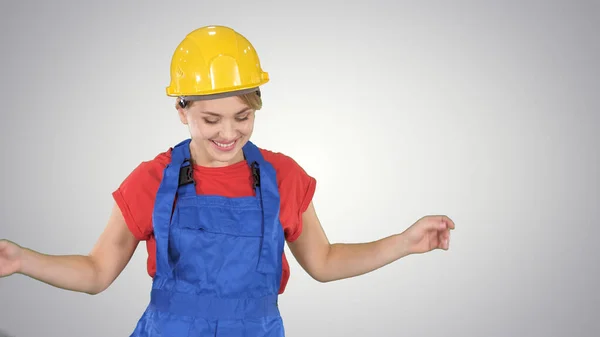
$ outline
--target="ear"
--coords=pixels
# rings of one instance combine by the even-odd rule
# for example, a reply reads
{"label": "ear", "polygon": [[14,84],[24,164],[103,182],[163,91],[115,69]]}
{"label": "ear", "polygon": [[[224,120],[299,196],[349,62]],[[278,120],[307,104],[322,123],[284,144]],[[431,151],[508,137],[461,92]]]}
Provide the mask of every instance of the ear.
{"label": "ear", "polygon": [[184,107],[183,109],[177,102],[176,107],[180,120],[182,124],[186,125],[188,124],[187,115],[187,111]]}

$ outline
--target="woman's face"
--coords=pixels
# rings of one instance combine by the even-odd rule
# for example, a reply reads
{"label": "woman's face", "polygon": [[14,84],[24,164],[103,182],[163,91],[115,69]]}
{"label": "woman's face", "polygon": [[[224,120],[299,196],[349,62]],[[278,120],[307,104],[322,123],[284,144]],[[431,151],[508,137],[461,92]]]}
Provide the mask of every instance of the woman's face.
{"label": "woman's face", "polygon": [[182,124],[188,125],[192,140],[190,147],[192,157],[197,165],[215,167],[231,165],[244,159],[242,149],[249,139],[253,131],[255,111],[251,109],[238,97],[227,97],[218,99],[190,102],[186,108],[177,107]]}

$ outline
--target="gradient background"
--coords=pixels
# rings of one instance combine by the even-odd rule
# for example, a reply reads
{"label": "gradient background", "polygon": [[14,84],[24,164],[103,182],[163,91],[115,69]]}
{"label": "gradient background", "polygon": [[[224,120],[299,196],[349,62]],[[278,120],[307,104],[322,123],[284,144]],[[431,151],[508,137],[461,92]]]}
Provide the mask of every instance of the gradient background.
{"label": "gradient background", "polygon": [[[291,255],[292,278],[280,304],[288,336],[600,336],[600,312],[598,230],[600,215],[600,106],[597,95],[600,91],[600,5],[598,1],[375,2],[257,1],[51,1],[3,1],[0,7],[0,68],[2,109],[0,127],[1,175],[0,236],[48,254],[86,254],[106,225],[112,202],[110,193],[140,163],[188,136],[164,90],[168,84],[170,56],[181,39],[191,30],[209,24],[231,25],[252,41],[272,79],[263,89],[265,108],[258,115],[253,140],[262,147],[287,153],[319,180],[314,203],[331,242],[365,242],[402,231],[423,215],[444,213],[456,220],[450,251],[408,257],[366,276],[320,285],[303,272]],[[19,275],[0,279],[0,330],[16,337],[62,336],[129,336],[148,301],[151,279],[147,276],[145,244],[141,244],[128,267],[107,292],[94,296],[59,290]]]}

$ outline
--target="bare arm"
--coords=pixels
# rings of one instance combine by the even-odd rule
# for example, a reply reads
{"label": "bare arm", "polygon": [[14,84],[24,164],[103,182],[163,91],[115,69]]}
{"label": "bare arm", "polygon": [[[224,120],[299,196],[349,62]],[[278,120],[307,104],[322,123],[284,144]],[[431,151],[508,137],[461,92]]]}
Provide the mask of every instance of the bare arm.
{"label": "bare arm", "polygon": [[21,249],[17,272],[58,288],[91,294],[97,294],[108,288],[122,271],[130,260],[136,248],[139,241],[131,234],[119,209],[115,203],[107,225],[94,247],[88,255],[46,255],[27,248]]}
{"label": "bare arm", "polygon": [[422,218],[405,231],[376,241],[361,243],[340,243],[330,244],[318,218],[312,202],[302,216],[303,226],[302,234],[293,242],[288,245],[295,258],[307,273],[316,280],[322,282],[328,282],[357,276],[371,272],[410,254],[422,253],[434,249],[448,249],[449,230],[454,228],[454,223],[448,218],[444,216],[430,216]]}

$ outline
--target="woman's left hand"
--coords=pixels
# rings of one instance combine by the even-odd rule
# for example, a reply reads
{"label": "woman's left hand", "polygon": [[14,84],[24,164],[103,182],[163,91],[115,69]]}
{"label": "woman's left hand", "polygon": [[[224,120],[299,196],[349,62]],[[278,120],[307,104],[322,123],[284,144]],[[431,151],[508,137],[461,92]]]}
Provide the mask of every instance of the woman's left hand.
{"label": "woman's left hand", "polygon": [[438,215],[437,216],[431,215],[420,219],[403,232],[404,240],[408,246],[409,252],[412,254],[416,254],[425,253],[436,249],[449,250],[450,230],[454,230],[455,226],[454,222],[446,216]]}

